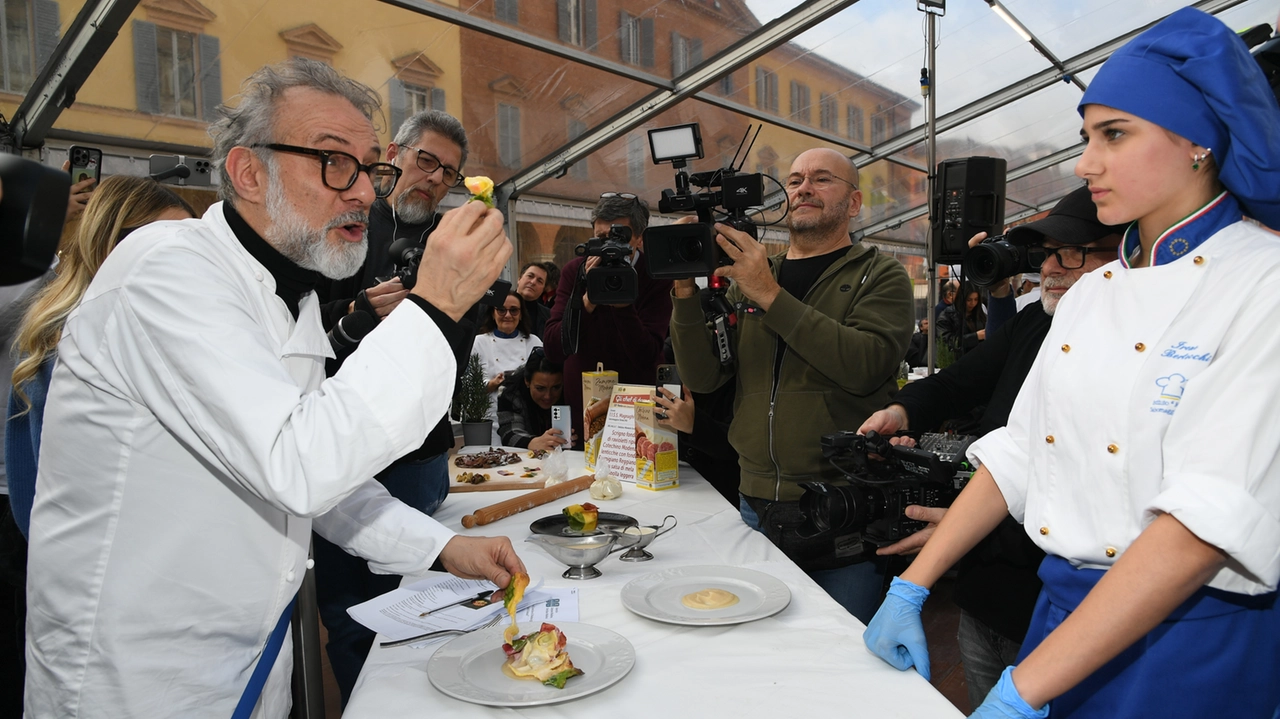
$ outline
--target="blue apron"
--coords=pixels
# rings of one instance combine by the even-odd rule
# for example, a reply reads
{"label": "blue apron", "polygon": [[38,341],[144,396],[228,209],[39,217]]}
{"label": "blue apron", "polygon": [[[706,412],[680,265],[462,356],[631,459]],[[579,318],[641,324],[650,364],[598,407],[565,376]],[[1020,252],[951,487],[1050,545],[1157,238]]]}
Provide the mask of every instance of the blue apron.
{"label": "blue apron", "polygon": [[[1272,719],[1280,705],[1280,605],[1277,591],[1255,597],[1203,587],[1190,597],[1157,627],[1075,687],[1051,702],[1051,717],[1118,719],[1145,717],[1230,717],[1234,719]],[[1105,571],[1075,568],[1064,558],[1048,555],[1037,572],[1044,583],[1018,659],[1019,663],[1080,604]]]}

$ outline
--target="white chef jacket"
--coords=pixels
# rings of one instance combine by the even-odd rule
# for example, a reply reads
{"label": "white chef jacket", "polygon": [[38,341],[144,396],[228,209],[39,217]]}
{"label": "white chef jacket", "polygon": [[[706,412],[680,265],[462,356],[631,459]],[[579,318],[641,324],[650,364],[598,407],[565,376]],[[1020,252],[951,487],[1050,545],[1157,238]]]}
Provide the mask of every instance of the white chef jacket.
{"label": "white chef jacket", "polygon": [[1008,425],[971,446],[970,456],[988,466],[1012,513],[1040,547],[1081,567],[1108,569],[1160,511],[1171,514],[1201,539],[1225,551],[1230,561],[1208,582],[1211,587],[1250,595],[1275,591],[1280,574],[1280,429],[1276,422],[1280,396],[1280,240],[1253,225],[1239,222],[1222,229],[1176,261],[1152,267],[1129,269],[1116,261],[1083,277],[1061,301],[1049,333],[1011,411]]}
{"label": "white chef jacket", "polygon": [[[218,202],[199,220],[157,223],[136,231],[109,256],[65,326],[47,407],[29,542],[27,717],[230,717],[281,611],[302,583],[312,528],[385,574],[426,571],[453,533],[394,499],[371,476],[417,446],[449,407],[456,364],[446,339],[422,309],[406,301],[367,336],[336,377],[324,382],[323,360],[331,355],[314,292],[302,297],[297,322],[275,292],[274,277],[235,239]],[[286,639],[254,716],[285,717],[290,706],[291,642]]]}
{"label": "white chef jacket", "polygon": [[[500,373],[510,373],[524,366],[533,349],[543,346],[541,339],[534,335],[519,335],[513,338],[504,338],[496,336],[492,331],[478,336],[474,340],[472,352],[479,355],[486,381]],[[491,441],[496,446],[501,446],[501,441],[496,428],[498,390],[489,393],[490,403],[486,416],[494,425]]]}

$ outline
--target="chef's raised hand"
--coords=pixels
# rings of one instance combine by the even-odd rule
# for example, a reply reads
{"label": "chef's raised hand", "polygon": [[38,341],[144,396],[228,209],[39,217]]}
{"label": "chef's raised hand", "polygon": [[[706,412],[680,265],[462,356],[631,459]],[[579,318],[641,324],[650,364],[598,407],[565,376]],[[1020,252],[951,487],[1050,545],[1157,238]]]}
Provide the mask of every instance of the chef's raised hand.
{"label": "chef's raised hand", "polygon": [[781,289],[772,273],[767,252],[762,244],[749,235],[723,223],[715,223],[715,229],[719,233],[716,240],[722,251],[733,260],[733,265],[718,268],[714,274],[721,277],[731,278],[747,298],[766,312]]}
{"label": "chef's raised hand", "polygon": [[526,572],[525,566],[516,554],[508,537],[477,537],[455,536],[445,546],[439,556],[440,562],[449,573],[465,579],[487,579],[500,588],[506,587],[514,574]]}
{"label": "chef's raised hand", "polygon": [[984,719],[1043,719],[1049,716],[1049,705],[1045,705],[1038,710],[1032,708],[1017,691],[1012,679],[1013,666],[1009,666],[1005,669],[996,685],[991,690],[982,704],[969,716]]}
{"label": "chef's raised hand", "polygon": [[497,278],[512,252],[512,247],[503,230],[503,216],[498,210],[490,208],[479,202],[469,202],[444,214],[426,246],[419,266],[417,281],[411,293],[423,298],[455,320],[461,318],[485,293]]}
{"label": "chef's raised hand", "polygon": [[930,592],[925,588],[895,576],[892,581],[887,596],[862,636],[869,650],[897,669],[902,670],[915,666],[919,674],[928,681],[930,677],[928,650],[920,615],[922,607]]}

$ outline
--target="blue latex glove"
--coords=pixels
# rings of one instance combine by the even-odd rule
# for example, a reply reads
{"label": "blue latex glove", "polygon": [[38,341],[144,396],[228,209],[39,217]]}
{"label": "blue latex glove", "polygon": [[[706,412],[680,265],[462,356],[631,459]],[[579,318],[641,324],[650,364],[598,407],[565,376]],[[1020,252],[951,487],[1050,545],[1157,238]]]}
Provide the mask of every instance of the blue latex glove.
{"label": "blue latex glove", "polygon": [[982,704],[970,717],[976,717],[980,719],[1044,719],[1049,716],[1049,705],[1045,704],[1039,711],[1034,709],[1020,696],[1011,677],[1014,667],[1010,666],[1005,669],[996,685],[991,690]]}
{"label": "blue latex glove", "polygon": [[875,654],[897,669],[902,670],[915,666],[919,674],[926,679],[930,680],[930,665],[925,635],[920,617],[923,604],[929,595],[929,590],[896,577],[892,581],[885,600],[864,632],[863,638],[868,648]]}

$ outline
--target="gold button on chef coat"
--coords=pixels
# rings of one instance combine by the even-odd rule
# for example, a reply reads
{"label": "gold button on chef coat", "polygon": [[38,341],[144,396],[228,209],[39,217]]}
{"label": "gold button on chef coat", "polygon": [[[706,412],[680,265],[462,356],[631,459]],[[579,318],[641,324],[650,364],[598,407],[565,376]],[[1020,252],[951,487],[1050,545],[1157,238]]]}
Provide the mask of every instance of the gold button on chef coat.
{"label": "gold button on chef coat", "polygon": [[1043,526],[1039,528],[1039,533],[1042,535],[1046,536],[1049,534],[1049,530],[1047,527]]}
{"label": "gold button on chef coat", "polygon": [[1105,555],[1109,558],[1114,558],[1117,553],[1116,549],[1113,547],[1107,547],[1105,550]]}
{"label": "gold button on chef coat", "polygon": [[1054,444],[1055,439],[1053,435],[1048,435],[1045,439],[1046,443],[1050,444]]}
{"label": "gold button on chef coat", "polygon": [[1119,452],[1119,448],[1115,443],[1107,445],[1107,451],[1112,454]]}

